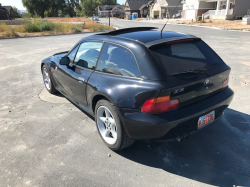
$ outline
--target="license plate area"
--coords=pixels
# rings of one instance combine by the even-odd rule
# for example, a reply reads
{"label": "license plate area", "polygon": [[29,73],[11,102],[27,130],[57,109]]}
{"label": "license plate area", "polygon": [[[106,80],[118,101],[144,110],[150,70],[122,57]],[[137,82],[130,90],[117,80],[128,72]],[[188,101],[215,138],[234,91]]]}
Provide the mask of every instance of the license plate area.
{"label": "license plate area", "polygon": [[200,117],[199,116],[198,125],[198,129],[200,129],[208,125],[209,124],[214,121],[215,117],[215,111],[213,111],[209,113]]}

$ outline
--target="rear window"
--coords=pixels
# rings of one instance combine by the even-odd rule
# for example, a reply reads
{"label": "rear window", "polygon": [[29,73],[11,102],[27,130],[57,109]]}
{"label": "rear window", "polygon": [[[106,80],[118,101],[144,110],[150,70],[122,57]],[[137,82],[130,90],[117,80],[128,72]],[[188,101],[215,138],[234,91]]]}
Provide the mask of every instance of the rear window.
{"label": "rear window", "polygon": [[150,47],[151,52],[155,58],[157,60],[167,73],[169,75],[186,71],[190,70],[203,69],[207,69],[212,66],[223,62],[219,56],[204,42],[196,39],[197,40],[191,40],[178,42],[176,41],[165,43]]}

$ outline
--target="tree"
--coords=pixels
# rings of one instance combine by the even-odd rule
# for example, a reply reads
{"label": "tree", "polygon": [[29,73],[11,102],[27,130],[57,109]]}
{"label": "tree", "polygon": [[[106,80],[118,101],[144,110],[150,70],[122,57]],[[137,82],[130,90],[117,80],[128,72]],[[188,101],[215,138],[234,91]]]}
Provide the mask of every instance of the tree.
{"label": "tree", "polygon": [[49,8],[47,10],[46,8],[45,15],[45,16],[50,17],[55,17],[59,16],[60,13],[61,15],[66,6],[65,1],[66,0],[50,0],[51,3]]}
{"label": "tree", "polygon": [[80,3],[82,10],[82,14],[86,16],[92,16],[93,14],[97,14],[98,10],[98,5],[116,5],[117,3],[117,1],[115,0],[81,0],[81,3]]}
{"label": "tree", "polygon": [[76,15],[76,10],[79,10],[80,9],[80,5],[79,0],[66,0],[66,11],[65,11],[67,14],[68,15],[71,17],[77,16]]}
{"label": "tree", "polygon": [[44,14],[47,9],[48,11],[51,6],[51,0],[22,0],[23,6],[27,8],[28,12],[33,16],[36,14],[41,17],[44,18]]}
{"label": "tree", "polygon": [[20,14],[18,10],[14,5],[12,8],[13,10],[14,18],[20,18]]}

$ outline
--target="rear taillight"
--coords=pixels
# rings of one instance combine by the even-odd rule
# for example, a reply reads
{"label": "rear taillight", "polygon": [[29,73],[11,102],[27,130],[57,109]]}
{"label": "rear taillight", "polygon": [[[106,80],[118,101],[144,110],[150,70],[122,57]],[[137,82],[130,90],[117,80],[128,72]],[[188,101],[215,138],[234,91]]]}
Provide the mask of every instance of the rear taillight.
{"label": "rear taillight", "polygon": [[157,114],[167,112],[178,109],[179,107],[179,100],[177,99],[170,100],[170,96],[164,96],[162,97],[152,98],[146,101],[142,107],[141,110],[143,112],[153,114]]}
{"label": "rear taillight", "polygon": [[226,80],[225,80],[222,86],[222,89],[226,88],[228,86],[229,80],[229,74]]}

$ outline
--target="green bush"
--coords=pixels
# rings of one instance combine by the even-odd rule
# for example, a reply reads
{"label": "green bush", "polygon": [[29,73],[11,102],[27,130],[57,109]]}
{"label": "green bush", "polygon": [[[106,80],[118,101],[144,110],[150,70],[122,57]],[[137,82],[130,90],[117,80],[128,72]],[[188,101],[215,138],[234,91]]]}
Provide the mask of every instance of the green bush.
{"label": "green bush", "polygon": [[56,24],[52,22],[39,21],[35,20],[36,21],[26,21],[25,25],[24,26],[26,32],[34,32],[51,31],[55,31],[59,32],[63,31],[62,27],[58,24]]}
{"label": "green bush", "polygon": [[24,27],[26,32],[39,32],[42,30],[39,28],[39,24],[35,21],[36,22],[26,21]]}
{"label": "green bush", "polygon": [[43,31],[54,31],[55,29],[55,25],[57,24],[50,22],[41,22],[40,21],[39,26],[42,32]]}
{"label": "green bush", "polygon": [[[22,28],[25,32],[39,32],[48,31],[56,33],[65,32],[70,32],[77,33],[82,32],[83,29],[89,29],[92,31],[101,31],[105,30],[110,29],[109,26],[104,25],[91,22],[89,23],[91,24],[79,24],[61,23],[54,23],[50,21],[47,21],[39,20],[36,19],[31,21],[29,20],[27,20]],[[1,25],[0,26],[4,27],[5,26]],[[4,29],[0,27],[2,30]],[[21,29],[16,29],[19,30]]]}

